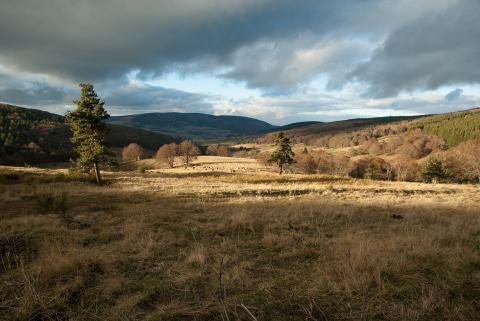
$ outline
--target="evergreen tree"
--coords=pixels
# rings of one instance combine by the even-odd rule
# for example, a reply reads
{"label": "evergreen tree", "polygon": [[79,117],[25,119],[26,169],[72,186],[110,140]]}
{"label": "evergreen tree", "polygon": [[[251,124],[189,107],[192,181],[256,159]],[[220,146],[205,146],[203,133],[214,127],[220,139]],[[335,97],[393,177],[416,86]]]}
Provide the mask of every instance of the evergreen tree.
{"label": "evergreen tree", "polygon": [[445,167],[442,159],[437,157],[429,157],[423,164],[420,172],[421,176],[425,181],[430,182],[435,182],[441,180],[446,179],[449,175],[448,169]]}
{"label": "evergreen tree", "polygon": [[274,162],[278,165],[279,169],[279,173],[282,174],[284,165],[287,164],[289,165],[295,162],[294,158],[293,158],[295,154],[292,150],[290,143],[290,139],[285,136],[283,132],[279,132],[275,139],[275,144],[277,148],[271,155],[269,161]]}
{"label": "evergreen tree", "polygon": [[74,102],[77,106],[75,110],[66,114],[66,120],[70,127],[72,132],[71,142],[76,145],[75,150],[80,156],[73,162],[76,168],[86,172],[94,171],[97,183],[101,185],[101,179],[99,165],[106,153],[105,138],[107,130],[104,120],[110,117],[104,107],[104,102],[100,100],[95,92],[92,84],[88,83],[80,83],[81,95],[79,100]]}

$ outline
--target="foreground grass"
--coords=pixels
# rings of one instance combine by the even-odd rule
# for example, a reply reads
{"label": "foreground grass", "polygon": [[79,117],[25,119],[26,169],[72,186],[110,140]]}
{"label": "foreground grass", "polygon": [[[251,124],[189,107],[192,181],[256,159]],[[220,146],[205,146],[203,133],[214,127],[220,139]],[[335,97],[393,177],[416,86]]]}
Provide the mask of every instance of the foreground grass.
{"label": "foreground grass", "polygon": [[[59,173],[13,171],[3,178],[0,187],[0,320],[409,320],[477,320],[480,313],[480,234],[479,189],[471,186],[378,183],[322,177],[259,175],[235,175],[216,173],[198,175],[151,173],[143,175],[128,173],[111,174],[107,185],[99,188],[86,182],[68,181]],[[275,190],[281,193],[249,193],[254,190],[262,191]]]}

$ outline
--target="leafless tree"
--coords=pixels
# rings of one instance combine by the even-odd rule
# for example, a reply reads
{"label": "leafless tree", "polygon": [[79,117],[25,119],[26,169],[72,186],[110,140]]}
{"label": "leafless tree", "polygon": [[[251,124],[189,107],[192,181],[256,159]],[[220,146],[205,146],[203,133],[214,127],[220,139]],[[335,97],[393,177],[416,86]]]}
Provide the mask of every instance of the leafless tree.
{"label": "leafless tree", "polygon": [[122,158],[124,161],[131,160],[138,160],[142,159],[146,157],[146,153],[144,149],[139,144],[135,143],[132,143],[122,149]]}
{"label": "leafless tree", "polygon": [[228,147],[224,145],[214,144],[213,145],[209,145],[206,152],[208,156],[209,155],[216,156],[221,156],[225,157],[229,156],[229,152]]}
{"label": "leafless tree", "polygon": [[459,181],[475,181],[480,183],[480,140],[471,140],[462,143],[448,152],[446,156],[446,165],[451,172],[453,178]]}
{"label": "leafless tree", "polygon": [[174,166],[175,159],[177,155],[177,146],[174,142],[169,144],[165,144],[160,147],[157,152],[155,156],[157,160],[164,162],[170,166],[172,169]]}
{"label": "leafless tree", "polygon": [[190,165],[191,161],[196,159],[200,152],[199,148],[191,141],[189,140],[185,140],[180,143],[178,150],[179,155],[181,156],[184,163],[187,167]]}

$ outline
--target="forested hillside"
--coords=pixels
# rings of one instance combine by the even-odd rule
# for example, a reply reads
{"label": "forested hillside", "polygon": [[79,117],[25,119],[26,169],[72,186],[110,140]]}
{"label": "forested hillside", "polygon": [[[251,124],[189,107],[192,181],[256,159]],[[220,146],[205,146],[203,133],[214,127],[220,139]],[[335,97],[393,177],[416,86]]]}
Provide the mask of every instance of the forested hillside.
{"label": "forested hillside", "polygon": [[432,116],[415,120],[412,124],[411,128],[417,128],[421,129],[423,133],[430,135],[435,135],[443,139],[447,143],[449,147],[453,147],[467,140],[480,139],[480,108],[479,108],[461,112],[451,113]]}
{"label": "forested hillside", "polygon": [[19,145],[28,144],[28,133],[35,127],[57,124],[62,124],[64,120],[61,116],[38,110],[23,108],[5,104],[0,104],[0,121],[1,125],[0,136],[0,153],[6,153],[15,150]]}
{"label": "forested hillside", "polygon": [[[64,117],[43,111],[19,107],[11,105],[0,104],[0,121],[1,125],[0,132],[0,163],[11,164],[37,163],[55,161],[67,161],[73,156],[72,145],[69,140],[71,134],[69,128],[64,122]],[[109,131],[107,135],[107,144],[111,147],[123,147],[133,142],[137,142],[149,150],[155,150],[161,145],[177,141],[175,138],[165,135],[140,129],[117,125],[109,125]]]}

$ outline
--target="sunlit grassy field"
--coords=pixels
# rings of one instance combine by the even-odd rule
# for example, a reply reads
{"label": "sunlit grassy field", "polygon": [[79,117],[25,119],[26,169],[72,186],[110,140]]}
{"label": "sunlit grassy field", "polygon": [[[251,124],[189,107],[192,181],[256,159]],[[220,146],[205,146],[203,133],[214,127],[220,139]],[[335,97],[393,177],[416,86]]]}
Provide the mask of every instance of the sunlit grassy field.
{"label": "sunlit grassy field", "polygon": [[480,309],[480,187],[471,185],[382,182],[316,175],[289,174],[280,176],[247,159],[200,158],[192,168],[163,169],[153,161],[142,161],[147,170],[144,174],[131,170],[105,174],[105,186],[67,177],[65,169],[3,168],[0,172],[0,320],[406,320],[479,320]]}

